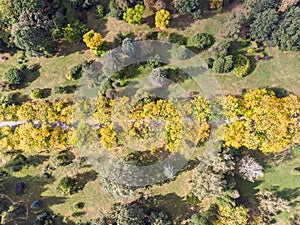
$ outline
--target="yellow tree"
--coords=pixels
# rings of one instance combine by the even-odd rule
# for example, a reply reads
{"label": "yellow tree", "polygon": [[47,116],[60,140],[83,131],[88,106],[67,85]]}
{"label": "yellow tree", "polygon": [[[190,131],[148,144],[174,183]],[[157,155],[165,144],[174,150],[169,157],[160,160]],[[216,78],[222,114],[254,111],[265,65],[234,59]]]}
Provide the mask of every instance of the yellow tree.
{"label": "yellow tree", "polygon": [[94,30],[90,30],[90,31],[83,35],[83,40],[88,48],[97,56],[101,56],[105,54],[106,50],[106,43],[103,39],[100,33],[95,32]]}
{"label": "yellow tree", "polygon": [[244,206],[232,206],[229,204],[225,205],[227,206],[218,206],[218,219],[212,223],[215,225],[247,225],[249,216],[247,210]]}
{"label": "yellow tree", "polygon": [[157,28],[163,29],[169,26],[170,18],[171,18],[170,13],[170,12],[164,9],[159,10],[161,11],[156,12],[155,19],[155,24]]}

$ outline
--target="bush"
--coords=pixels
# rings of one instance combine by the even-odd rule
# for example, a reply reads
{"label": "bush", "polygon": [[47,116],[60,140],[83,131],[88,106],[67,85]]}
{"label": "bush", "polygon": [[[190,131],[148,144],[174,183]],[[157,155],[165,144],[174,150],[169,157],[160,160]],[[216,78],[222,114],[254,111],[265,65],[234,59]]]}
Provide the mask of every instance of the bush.
{"label": "bush", "polygon": [[135,55],[135,49],[133,41],[131,38],[125,38],[122,42],[122,44],[121,49],[123,53],[131,57],[134,57]]}
{"label": "bush", "polygon": [[54,93],[57,94],[61,94],[65,93],[65,89],[64,88],[59,86],[55,86],[54,89]]}
{"label": "bush", "polygon": [[5,167],[8,170],[12,170],[10,171],[16,172],[20,171],[23,167],[27,165],[27,159],[24,155],[20,154],[18,154],[15,156],[4,165],[4,169]]}
{"label": "bush", "polygon": [[193,42],[196,47],[201,50],[203,50],[208,47],[212,45],[213,43],[213,39],[212,35],[205,33],[200,33],[196,34],[193,38]]}
{"label": "bush", "polygon": [[200,2],[199,0],[175,0],[174,3],[175,7],[178,11],[181,14],[193,12],[199,8]]}
{"label": "bush", "polygon": [[66,177],[62,178],[59,182],[59,186],[58,187],[60,192],[64,194],[73,194],[75,190],[76,186],[76,180],[70,177]]}
{"label": "bush", "polygon": [[99,19],[100,18],[104,17],[105,13],[104,7],[101,5],[97,5],[96,8],[96,15]]}
{"label": "bush", "polygon": [[212,68],[213,73],[214,72],[221,73],[225,73],[230,72],[233,66],[233,60],[231,55],[227,55],[229,56],[221,57],[220,57],[214,60]]}
{"label": "bush", "polygon": [[130,24],[134,25],[137,24],[141,24],[143,20],[143,18],[142,16],[144,12],[144,6],[138,4],[133,8],[128,8],[125,13],[124,11],[123,18],[124,20]]}
{"label": "bush", "polygon": [[160,66],[160,61],[159,63],[160,59],[160,57],[157,53],[156,55],[149,57],[149,59],[147,61],[147,66],[152,67],[150,68],[155,68],[159,66]]}
{"label": "bush", "polygon": [[31,89],[30,96],[32,99],[39,99],[43,98],[43,90],[39,88],[37,88],[32,90]]}
{"label": "bush", "polygon": [[22,195],[23,194],[25,189],[26,189],[26,184],[23,182],[19,182],[21,183],[17,183],[14,187],[14,191],[16,195]]}
{"label": "bush", "polygon": [[233,67],[234,67],[233,71],[231,72],[235,75],[240,78],[244,77],[249,73],[250,67],[250,61],[247,56],[245,56],[240,54],[235,58]]}
{"label": "bush", "polygon": [[25,77],[24,77],[23,73],[18,69],[13,67],[11,68],[10,68],[4,72],[4,76],[5,80],[7,80],[9,84],[15,85],[19,85],[23,82]]}
{"label": "bush", "polygon": [[208,66],[208,68],[212,68],[213,67],[214,59],[212,58],[208,58],[207,60],[206,58],[206,62]]}
{"label": "bush", "polygon": [[85,205],[85,203],[83,202],[78,202],[74,205],[74,209],[78,210],[79,209],[83,209]]}
{"label": "bush", "polygon": [[201,19],[202,19],[202,13],[200,9],[199,9],[193,13],[193,18],[194,20]]}
{"label": "bush", "polygon": [[167,84],[168,73],[167,70],[160,68],[156,68],[154,69],[153,69],[149,76],[149,79],[152,85],[156,87],[162,87]]}
{"label": "bush", "polygon": [[180,60],[184,60],[188,58],[188,53],[189,53],[186,47],[181,45],[177,45],[176,44],[172,45],[172,54],[176,59]]}

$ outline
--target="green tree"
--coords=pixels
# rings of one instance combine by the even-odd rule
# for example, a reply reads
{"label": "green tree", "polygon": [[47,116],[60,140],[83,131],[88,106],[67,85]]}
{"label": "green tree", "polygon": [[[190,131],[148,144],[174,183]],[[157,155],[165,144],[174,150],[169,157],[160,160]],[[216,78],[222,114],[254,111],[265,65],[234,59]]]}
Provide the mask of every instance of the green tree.
{"label": "green tree", "polygon": [[47,56],[51,56],[54,50],[53,39],[51,36],[51,31],[53,27],[53,23],[46,17],[40,12],[33,13],[26,11],[21,14],[17,23],[13,24],[11,32],[13,39],[14,44],[19,48],[25,50],[29,55],[34,56],[38,56],[42,55]]}
{"label": "green tree", "polygon": [[282,19],[275,34],[276,44],[278,45],[279,49],[283,50],[300,51],[300,31],[299,27],[300,21],[300,7],[293,6],[287,11],[283,14]]}
{"label": "green tree", "polygon": [[73,43],[81,41],[82,39],[83,34],[87,32],[87,28],[85,24],[81,23],[78,21],[74,22],[76,23],[70,24],[66,24],[68,25],[64,28],[63,29],[64,38],[70,43]]}
{"label": "green tree", "polygon": [[278,11],[273,8],[271,8],[264,11],[256,13],[254,16],[253,22],[250,25],[250,35],[252,39],[259,40],[263,40],[267,42],[269,44],[274,44],[273,36],[275,31],[278,29],[279,19]]}
{"label": "green tree", "polygon": [[74,192],[76,188],[76,180],[72,178],[67,176],[67,177],[62,178],[59,182],[59,183],[58,187],[60,192],[64,194],[70,194],[74,193]]}
{"label": "green tree", "polygon": [[144,218],[145,217],[144,212],[142,207],[136,204],[130,204],[132,205],[121,206],[117,209],[116,218],[117,224],[128,225],[146,225]]}
{"label": "green tree", "polygon": [[193,42],[196,47],[201,50],[203,50],[208,47],[212,45],[213,43],[213,39],[212,35],[211,35],[207,33],[200,33],[196,34],[193,38]]}
{"label": "green tree", "polygon": [[200,5],[200,1],[198,0],[173,0],[175,7],[178,11],[181,14],[188,13],[196,11],[199,7]]}
{"label": "green tree", "polygon": [[19,69],[13,67],[11,68],[10,68],[4,72],[4,79],[6,79],[7,80],[9,84],[16,85],[17,85],[21,84],[24,80],[24,78],[25,78],[23,74]]}
{"label": "green tree", "polygon": [[137,24],[141,24],[143,22],[143,18],[142,16],[144,12],[144,6],[138,4],[133,8],[128,8],[125,13],[124,11],[123,18],[124,20],[130,24],[134,25]]}

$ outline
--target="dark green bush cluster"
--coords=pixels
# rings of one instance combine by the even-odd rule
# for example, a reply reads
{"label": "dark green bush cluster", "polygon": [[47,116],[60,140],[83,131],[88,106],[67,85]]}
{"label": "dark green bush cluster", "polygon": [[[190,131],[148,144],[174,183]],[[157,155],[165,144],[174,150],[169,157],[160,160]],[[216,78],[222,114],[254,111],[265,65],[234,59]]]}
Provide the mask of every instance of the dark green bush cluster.
{"label": "dark green bush cluster", "polygon": [[24,81],[25,77],[23,73],[18,69],[13,67],[10,68],[4,72],[4,79],[8,81],[9,84],[15,85],[19,85]]}
{"label": "dark green bush cluster", "polygon": [[195,46],[196,47],[200,50],[203,50],[207,48],[213,44],[213,39],[212,35],[211,35],[207,33],[200,33],[196,34],[193,38],[193,42]]}

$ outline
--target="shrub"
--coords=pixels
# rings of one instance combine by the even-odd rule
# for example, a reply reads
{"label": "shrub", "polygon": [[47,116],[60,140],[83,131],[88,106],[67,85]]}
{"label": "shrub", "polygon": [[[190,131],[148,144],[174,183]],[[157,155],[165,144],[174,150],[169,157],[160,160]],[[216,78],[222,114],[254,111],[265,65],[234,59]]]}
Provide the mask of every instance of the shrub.
{"label": "shrub", "polygon": [[194,20],[198,19],[202,19],[202,13],[200,9],[199,9],[193,13],[193,18]]}
{"label": "shrub", "polygon": [[131,57],[134,57],[135,53],[135,49],[133,41],[131,38],[125,38],[122,42],[122,44],[121,49],[123,53]]}
{"label": "shrub", "polygon": [[154,69],[153,69],[149,76],[149,79],[152,85],[156,87],[161,87],[167,84],[168,73],[167,70],[160,68],[156,68]]}
{"label": "shrub", "polygon": [[147,61],[147,65],[152,68],[155,68],[159,66],[160,64],[160,57],[157,53],[156,55],[149,57],[149,59]]}
{"label": "shrub", "polygon": [[58,187],[60,192],[64,194],[73,194],[75,190],[76,186],[76,180],[70,177],[66,177],[62,178],[59,182],[59,186]]}
{"label": "shrub", "polygon": [[124,20],[130,24],[134,25],[137,24],[141,24],[143,20],[143,18],[142,16],[144,12],[144,6],[138,4],[133,8],[128,8],[125,13],[124,11],[123,18]]}
{"label": "shrub", "polygon": [[74,22],[76,23],[71,24],[67,24],[67,27],[66,27],[62,29],[63,31],[64,38],[70,43],[72,44],[73,43],[81,41],[82,39],[83,34],[88,31],[87,30],[86,25],[78,21]]}
{"label": "shrub", "polygon": [[83,202],[77,202],[74,206],[74,207],[76,210],[79,209],[83,209],[85,205],[85,203]]}
{"label": "shrub", "polygon": [[156,27],[161,29],[165,28],[169,26],[169,21],[171,17],[170,12],[164,9],[159,10],[161,11],[156,12],[155,17],[155,25]]}
{"label": "shrub", "polygon": [[241,54],[240,54],[235,58],[233,67],[234,67],[233,71],[231,72],[235,75],[240,78],[244,77],[249,73],[250,67],[250,61],[247,56],[245,56]]}
{"label": "shrub", "polygon": [[32,90],[31,89],[30,96],[32,99],[39,99],[43,98],[43,90],[39,88],[37,88]]}
{"label": "shrub", "polygon": [[96,8],[96,16],[100,18],[104,17],[105,13],[104,7],[101,5],[97,5]]}
{"label": "shrub", "polygon": [[65,89],[64,88],[59,86],[55,86],[54,89],[54,93],[57,94],[61,94],[65,93]]}
{"label": "shrub", "polygon": [[214,72],[221,73],[225,73],[230,72],[233,66],[233,60],[231,55],[227,55],[229,56],[221,57],[220,57],[214,60],[212,68],[213,73]]}
{"label": "shrub", "polygon": [[198,9],[199,5],[200,5],[200,1],[198,0],[174,0],[174,4],[176,9],[177,9],[180,14],[188,13],[193,12]]}
{"label": "shrub", "polygon": [[4,76],[5,80],[7,80],[9,84],[16,85],[17,85],[21,84],[24,80],[24,78],[25,78],[23,74],[19,69],[13,67],[11,68],[10,68],[4,72]]}
{"label": "shrub", "polygon": [[27,159],[24,155],[20,154],[18,154],[15,156],[4,165],[4,169],[5,167],[8,170],[12,170],[10,171],[16,172],[20,171],[23,167],[27,165]]}
{"label": "shrub", "polygon": [[19,182],[21,183],[17,183],[14,187],[14,191],[16,195],[22,195],[23,194],[25,189],[26,189],[26,184],[23,182]]}
{"label": "shrub", "polygon": [[202,50],[212,45],[213,43],[213,38],[210,34],[204,33],[200,33],[196,34],[193,38],[193,42],[196,47],[201,50]]}
{"label": "shrub", "polygon": [[180,60],[184,60],[188,58],[188,51],[186,47],[182,45],[178,45],[174,44],[173,46],[172,44],[172,54],[176,59]]}
{"label": "shrub", "polygon": [[212,58],[208,58],[207,60],[206,58],[206,62],[208,66],[208,68],[212,68],[213,67],[214,59]]}

